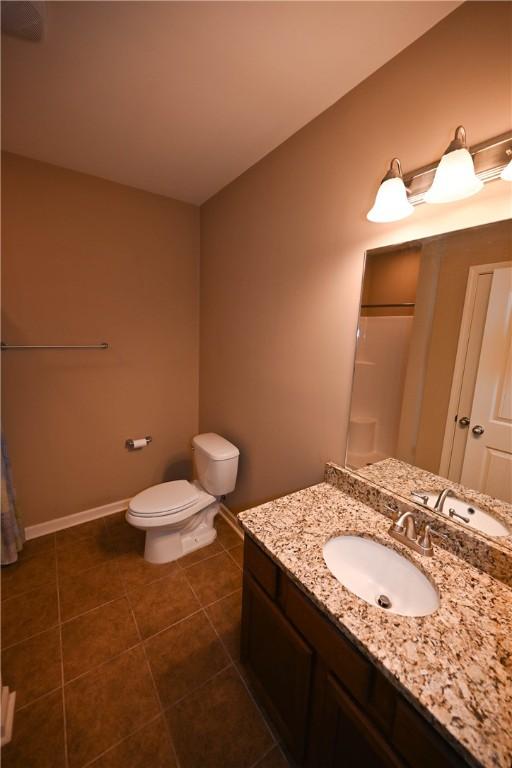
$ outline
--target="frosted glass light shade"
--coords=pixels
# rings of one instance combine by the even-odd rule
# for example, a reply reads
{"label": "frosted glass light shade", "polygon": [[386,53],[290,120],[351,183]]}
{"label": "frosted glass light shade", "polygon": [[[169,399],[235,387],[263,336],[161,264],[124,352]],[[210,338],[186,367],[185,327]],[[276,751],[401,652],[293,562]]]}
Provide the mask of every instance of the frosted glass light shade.
{"label": "frosted glass light shade", "polygon": [[436,170],[434,180],[431,186],[423,196],[426,203],[444,203],[453,202],[474,195],[482,189],[484,183],[476,176],[472,156],[466,147],[447,152],[442,158]]}
{"label": "frosted glass light shade", "polygon": [[385,179],[380,186],[375,199],[375,203],[367,215],[367,219],[373,222],[380,223],[398,221],[412,214],[414,210],[413,206],[409,203],[405,186],[401,177]]}
{"label": "frosted glass light shade", "polygon": [[501,179],[512,182],[512,160],[509,161],[509,162],[502,171],[500,175]]}

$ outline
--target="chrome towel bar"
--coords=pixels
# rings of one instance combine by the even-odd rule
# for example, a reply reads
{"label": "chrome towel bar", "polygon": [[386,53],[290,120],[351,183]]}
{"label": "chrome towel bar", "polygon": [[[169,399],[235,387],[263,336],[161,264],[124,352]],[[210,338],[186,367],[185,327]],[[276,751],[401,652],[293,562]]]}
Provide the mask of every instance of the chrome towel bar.
{"label": "chrome towel bar", "polygon": [[105,350],[110,348],[110,346],[106,341],[99,344],[89,345],[14,345],[1,342],[0,347],[1,351],[18,350],[52,350],[56,349],[65,350],[73,349],[78,350],[92,349]]}

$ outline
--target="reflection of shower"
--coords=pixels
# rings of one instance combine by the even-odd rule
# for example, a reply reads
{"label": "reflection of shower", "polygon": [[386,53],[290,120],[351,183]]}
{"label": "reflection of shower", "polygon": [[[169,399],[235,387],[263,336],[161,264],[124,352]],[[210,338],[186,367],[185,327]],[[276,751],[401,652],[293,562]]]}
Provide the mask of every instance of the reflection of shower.
{"label": "reflection of shower", "polygon": [[359,336],[356,356],[350,422],[347,460],[350,465],[360,467],[395,454],[397,440],[406,363],[413,320],[413,315],[405,316],[364,316],[360,318]]}

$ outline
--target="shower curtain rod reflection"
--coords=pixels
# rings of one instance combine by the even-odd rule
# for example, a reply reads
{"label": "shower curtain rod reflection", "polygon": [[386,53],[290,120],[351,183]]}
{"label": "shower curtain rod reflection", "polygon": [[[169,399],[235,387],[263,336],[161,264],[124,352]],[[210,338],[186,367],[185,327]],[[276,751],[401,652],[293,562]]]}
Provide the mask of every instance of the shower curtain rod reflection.
{"label": "shower curtain rod reflection", "polygon": [[99,344],[87,345],[14,345],[1,342],[0,347],[1,351],[20,350],[87,350],[91,349],[102,350],[110,349],[110,344],[106,342],[103,342]]}
{"label": "shower curtain rod reflection", "polygon": [[411,302],[402,302],[400,303],[392,303],[362,304],[360,308],[383,308],[404,307],[415,307],[415,303]]}

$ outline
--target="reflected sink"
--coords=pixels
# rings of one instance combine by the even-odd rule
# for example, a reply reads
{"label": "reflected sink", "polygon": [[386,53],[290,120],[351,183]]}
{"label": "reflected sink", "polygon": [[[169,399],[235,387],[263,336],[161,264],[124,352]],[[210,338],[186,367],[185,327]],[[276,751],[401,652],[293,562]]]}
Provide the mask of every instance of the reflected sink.
{"label": "reflected sink", "polygon": [[353,535],[344,535],[329,540],[323,547],[323,554],[327,567],[340,583],[360,598],[370,604],[399,615],[420,617],[432,614],[439,606],[439,597],[435,588],[424,574],[410,561],[393,550],[371,539]]}
{"label": "reflected sink", "polygon": [[[473,504],[467,502],[454,495],[450,495],[445,499],[442,510],[438,513],[446,516],[466,527],[474,529],[490,536],[499,537],[509,536],[511,532],[504,524],[490,513]],[[430,509],[434,510],[436,501],[439,495],[439,491],[427,491],[421,490],[412,492],[411,493],[415,501],[422,504]]]}

